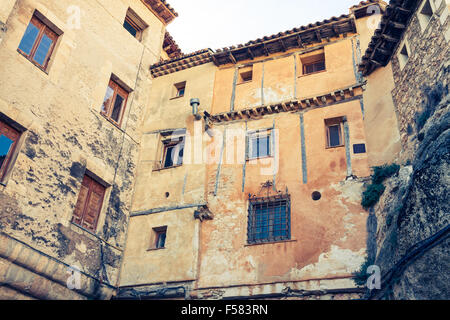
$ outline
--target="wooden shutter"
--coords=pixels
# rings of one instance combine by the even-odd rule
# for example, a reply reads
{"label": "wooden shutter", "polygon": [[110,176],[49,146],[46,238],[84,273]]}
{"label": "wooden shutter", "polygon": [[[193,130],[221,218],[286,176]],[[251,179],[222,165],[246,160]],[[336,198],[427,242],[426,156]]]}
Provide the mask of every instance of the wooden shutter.
{"label": "wooden shutter", "polygon": [[83,180],[76,207],[73,216],[73,222],[89,230],[94,231],[96,229],[103,202],[105,191],[105,187],[96,181],[89,177],[90,176],[85,175]]}
{"label": "wooden shutter", "polygon": [[83,216],[88,197],[90,183],[92,179],[85,175],[83,179],[83,180],[79,194],[78,199],[73,215],[72,222],[76,223],[76,224],[80,225],[82,224]]}

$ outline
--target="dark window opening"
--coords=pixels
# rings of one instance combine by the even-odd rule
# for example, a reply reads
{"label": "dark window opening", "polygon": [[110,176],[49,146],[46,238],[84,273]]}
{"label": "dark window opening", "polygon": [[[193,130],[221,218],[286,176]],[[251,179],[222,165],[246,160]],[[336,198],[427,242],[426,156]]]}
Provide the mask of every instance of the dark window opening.
{"label": "dark window opening", "polygon": [[174,85],[175,87],[175,97],[183,97],[185,93],[186,86],[186,82],[182,82]]}
{"label": "dark window opening", "polygon": [[44,71],[46,71],[57,41],[59,34],[54,31],[35,15],[34,14],[22,38],[18,48],[18,51],[34,64]]}
{"label": "dark window opening", "polygon": [[340,116],[339,118],[329,119],[325,120],[326,130],[327,143],[327,147],[330,148],[342,146],[344,145],[342,131],[343,133],[343,124],[342,119]]}
{"label": "dark window opening", "polygon": [[138,17],[136,13],[133,10],[129,9],[125,18],[123,26],[131,35],[140,41],[142,40],[142,36],[144,31],[148,26],[142,19]]}
{"label": "dark window opening", "polygon": [[304,74],[308,74],[317,72],[325,70],[325,61],[320,61],[318,62],[305,65],[304,66]]}
{"label": "dark window opening", "polygon": [[250,67],[244,67],[239,69],[239,83],[249,82],[252,81],[253,77],[253,66],[248,66]]}
{"label": "dark window opening", "polygon": [[311,74],[314,73],[326,70],[325,55],[324,53],[320,53],[315,55],[302,58],[301,57],[301,62],[303,66],[303,75]]}
{"label": "dark window opening", "polygon": [[262,198],[256,199],[250,199],[248,223],[248,243],[252,244],[257,243],[272,242],[286,240],[290,240],[290,197],[286,194],[285,196],[281,196],[277,199],[266,199]]}
{"label": "dark window opening", "polygon": [[0,182],[5,176],[8,168],[10,164],[12,159],[11,159],[16,147],[18,141],[20,137],[21,133],[15,129],[0,120]]}
{"label": "dark window opening", "polygon": [[353,150],[354,154],[357,154],[366,153],[366,149],[365,144],[354,144],[353,146]]}
{"label": "dark window opening", "polygon": [[101,184],[86,174],[83,179],[76,206],[73,215],[72,222],[88,230],[95,232],[103,203],[106,188]]}
{"label": "dark window opening", "polygon": [[153,228],[154,238],[153,248],[156,249],[160,249],[165,248],[167,231],[167,226],[163,227]]}
{"label": "dark window opening", "polygon": [[164,143],[164,146],[163,168],[168,168],[177,166],[181,166],[183,164],[184,146],[184,141],[177,141],[175,142],[171,141]]}
{"label": "dark window opening", "polygon": [[105,117],[113,121],[116,125],[121,126],[121,124],[129,93],[118,84],[118,83],[111,79],[107,89],[102,107],[101,112]]}

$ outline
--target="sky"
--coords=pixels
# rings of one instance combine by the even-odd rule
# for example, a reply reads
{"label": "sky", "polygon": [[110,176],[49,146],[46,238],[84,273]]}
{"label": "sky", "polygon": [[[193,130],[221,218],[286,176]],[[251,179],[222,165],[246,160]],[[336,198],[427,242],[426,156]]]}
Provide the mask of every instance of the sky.
{"label": "sky", "polygon": [[359,3],[362,0],[166,0],[180,15],[166,28],[185,54],[209,47],[214,50],[239,44],[288,30],[343,14],[348,14],[351,6]]}

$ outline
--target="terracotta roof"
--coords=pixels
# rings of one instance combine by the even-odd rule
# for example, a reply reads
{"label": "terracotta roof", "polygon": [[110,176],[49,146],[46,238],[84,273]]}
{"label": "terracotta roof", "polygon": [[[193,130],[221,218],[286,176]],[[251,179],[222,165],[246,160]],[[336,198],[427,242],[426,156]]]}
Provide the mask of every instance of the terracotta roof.
{"label": "terracotta roof", "polygon": [[220,65],[230,63],[236,63],[243,60],[252,59],[256,57],[285,51],[294,48],[302,48],[309,44],[322,42],[324,40],[356,32],[356,28],[354,18],[349,15],[343,15],[296,28],[287,31],[257,39],[246,43],[217,50],[213,56],[213,60],[216,65]]}
{"label": "terracotta roof", "polygon": [[154,78],[168,74],[186,69],[207,63],[212,61],[211,56],[212,50],[208,49],[204,49],[192,53],[186,54],[170,60],[161,61],[151,66],[150,69],[151,73]]}
{"label": "terracotta roof", "polygon": [[178,13],[164,0],[140,0],[157,16],[158,16],[161,21],[167,25],[177,17],[178,17]]}
{"label": "terracotta roof", "polygon": [[372,6],[376,5],[377,6],[381,9],[380,13],[384,13],[387,4],[385,1],[379,0],[369,0],[367,1],[362,1],[358,4],[351,7],[350,10],[355,16],[356,20],[357,19],[376,13],[378,13],[372,9]]}
{"label": "terracotta roof", "polygon": [[163,43],[163,49],[168,55],[170,59],[178,58],[179,57],[183,56],[183,54],[181,50],[178,45],[168,31],[167,33],[166,31],[165,36]]}
{"label": "terracotta roof", "polygon": [[401,39],[412,17],[420,2],[420,0],[391,0],[384,13],[381,19],[380,26],[375,32],[363,57],[359,69],[365,76],[367,76],[380,66],[386,66],[389,62]]}

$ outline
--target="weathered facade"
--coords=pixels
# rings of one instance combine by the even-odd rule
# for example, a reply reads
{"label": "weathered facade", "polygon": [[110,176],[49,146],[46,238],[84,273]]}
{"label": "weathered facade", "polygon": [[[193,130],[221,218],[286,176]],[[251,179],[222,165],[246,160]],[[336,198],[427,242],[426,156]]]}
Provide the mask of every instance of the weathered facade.
{"label": "weathered facade", "polygon": [[[347,14],[217,51],[207,49],[184,55],[165,28],[178,14],[163,0],[79,1],[72,5],[64,1],[2,0],[0,15],[0,118],[0,145],[10,143],[0,170],[0,299],[152,299],[228,299],[233,298],[348,299],[361,298],[366,290],[355,285],[351,278],[369,254],[385,270],[397,259],[392,248],[386,251],[383,241],[387,236],[384,212],[396,200],[412,207],[405,216],[427,215],[415,204],[392,198],[396,191],[386,192],[377,206],[368,212],[361,205],[361,195],[371,175],[371,166],[394,162],[419,161],[421,142],[439,137],[428,124],[414,131],[410,127],[415,115],[422,110],[422,98],[440,83],[443,91],[448,90],[448,2],[432,1],[432,15],[426,27],[415,16],[420,1],[404,1],[400,4],[374,0],[358,3]],[[405,65],[397,58],[401,48],[376,42],[391,37],[408,39],[409,60]],[[448,226],[445,203],[430,225]],[[445,172],[448,154],[439,143],[442,156],[436,172]],[[445,129],[446,108],[443,101],[435,115]],[[405,235],[417,228],[431,234],[433,229],[415,226],[402,228]],[[438,176],[442,198],[446,193],[445,175]],[[375,216],[379,226],[376,235],[369,225]],[[71,289],[69,282],[77,275],[81,285]],[[401,11],[403,21],[392,21],[393,12]],[[46,55],[39,55],[47,40],[50,44]],[[401,243],[405,251],[413,239]],[[400,170],[404,178],[411,166]],[[371,244],[376,243],[379,251],[373,252]],[[385,31],[388,24],[398,29]],[[374,33],[381,18],[381,29]],[[418,241],[423,234],[415,232]]]}

